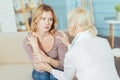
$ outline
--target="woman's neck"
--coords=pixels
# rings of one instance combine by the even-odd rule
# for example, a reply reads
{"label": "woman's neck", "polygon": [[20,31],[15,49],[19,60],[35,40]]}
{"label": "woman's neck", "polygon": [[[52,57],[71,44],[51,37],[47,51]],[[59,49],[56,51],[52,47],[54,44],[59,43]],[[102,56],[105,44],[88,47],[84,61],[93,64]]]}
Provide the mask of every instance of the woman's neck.
{"label": "woman's neck", "polygon": [[38,32],[39,37],[43,39],[43,38],[50,37],[51,36],[50,32]]}

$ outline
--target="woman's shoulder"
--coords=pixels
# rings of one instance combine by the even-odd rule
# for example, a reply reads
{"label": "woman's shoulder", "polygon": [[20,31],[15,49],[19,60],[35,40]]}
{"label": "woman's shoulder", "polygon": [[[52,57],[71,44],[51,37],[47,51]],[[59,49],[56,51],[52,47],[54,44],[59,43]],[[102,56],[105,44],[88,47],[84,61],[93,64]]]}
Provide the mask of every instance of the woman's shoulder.
{"label": "woman's shoulder", "polygon": [[33,33],[32,32],[28,32],[24,39],[23,40],[24,42],[28,42],[28,37],[33,36]]}
{"label": "woman's shoulder", "polygon": [[62,43],[61,39],[58,37],[65,37],[63,35],[63,31],[59,30],[57,30],[54,34],[55,40],[55,44],[59,45],[60,44]]}
{"label": "woman's shoulder", "polygon": [[64,37],[64,35],[66,35],[64,31],[60,30],[58,30],[55,32],[55,36]]}
{"label": "woman's shoulder", "polygon": [[25,37],[24,36],[23,43],[24,45],[28,45],[28,38],[31,34],[29,31]]}

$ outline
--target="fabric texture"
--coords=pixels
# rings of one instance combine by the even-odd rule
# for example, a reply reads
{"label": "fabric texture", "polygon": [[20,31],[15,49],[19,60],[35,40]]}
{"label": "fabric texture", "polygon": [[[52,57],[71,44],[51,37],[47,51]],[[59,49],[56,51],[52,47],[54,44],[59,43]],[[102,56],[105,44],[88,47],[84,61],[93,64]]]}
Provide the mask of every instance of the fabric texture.
{"label": "fabric texture", "polygon": [[30,63],[29,57],[27,55],[24,49],[23,44],[24,37],[27,35],[27,32],[11,32],[9,33],[0,33],[0,64],[13,64],[17,63],[18,65],[18,63],[22,64],[23,62],[23,64],[28,63]]}
{"label": "fabric texture", "polygon": [[[52,74],[60,80],[73,80],[74,76],[76,76],[78,80],[120,80],[119,78],[115,67],[114,58],[112,51],[109,45],[107,40],[99,37],[92,37],[92,36],[88,29],[87,31],[82,32],[77,35],[74,39],[70,46],[68,51],[65,56],[64,63],[64,72],[60,72],[56,70],[52,70]],[[60,76],[60,74],[63,74],[63,76]]]}
{"label": "fabric texture", "polygon": [[30,64],[8,64],[4,65],[0,65],[0,80],[33,80],[31,74],[32,69],[32,65]]}

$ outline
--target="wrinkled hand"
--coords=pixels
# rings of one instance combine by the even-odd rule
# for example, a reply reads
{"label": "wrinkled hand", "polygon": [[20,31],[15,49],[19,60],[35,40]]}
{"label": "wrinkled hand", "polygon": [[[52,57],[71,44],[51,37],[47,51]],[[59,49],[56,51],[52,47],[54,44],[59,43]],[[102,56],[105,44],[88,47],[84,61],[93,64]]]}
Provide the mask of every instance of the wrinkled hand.
{"label": "wrinkled hand", "polygon": [[57,38],[61,39],[63,43],[67,46],[70,44],[68,37],[64,32],[60,31],[62,33],[63,37],[57,36]]}

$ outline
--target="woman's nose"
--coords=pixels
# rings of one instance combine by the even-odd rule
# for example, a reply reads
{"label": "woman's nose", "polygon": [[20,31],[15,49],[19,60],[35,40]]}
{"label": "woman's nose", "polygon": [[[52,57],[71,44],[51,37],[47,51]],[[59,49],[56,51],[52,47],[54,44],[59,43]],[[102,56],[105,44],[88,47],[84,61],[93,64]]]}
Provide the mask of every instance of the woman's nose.
{"label": "woman's nose", "polygon": [[47,18],[45,22],[47,24],[49,24],[49,20]]}

